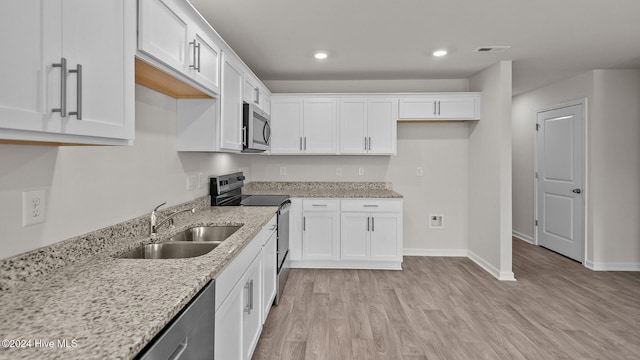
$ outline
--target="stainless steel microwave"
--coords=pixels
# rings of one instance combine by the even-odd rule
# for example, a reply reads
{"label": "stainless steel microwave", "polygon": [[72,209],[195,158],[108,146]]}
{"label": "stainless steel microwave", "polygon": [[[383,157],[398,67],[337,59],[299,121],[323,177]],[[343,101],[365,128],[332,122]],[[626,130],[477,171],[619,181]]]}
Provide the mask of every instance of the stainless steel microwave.
{"label": "stainless steel microwave", "polygon": [[243,152],[262,152],[270,150],[271,129],[270,126],[270,116],[252,103],[243,103]]}

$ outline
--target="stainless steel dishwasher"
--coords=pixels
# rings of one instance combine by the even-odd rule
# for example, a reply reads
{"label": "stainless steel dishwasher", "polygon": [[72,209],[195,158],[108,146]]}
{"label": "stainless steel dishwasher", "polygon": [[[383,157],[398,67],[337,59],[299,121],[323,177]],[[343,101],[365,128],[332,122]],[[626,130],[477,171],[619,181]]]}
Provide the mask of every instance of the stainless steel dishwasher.
{"label": "stainless steel dishwasher", "polygon": [[213,279],[185,307],[139,354],[135,359],[154,360],[169,360],[214,359],[215,317],[215,283]]}

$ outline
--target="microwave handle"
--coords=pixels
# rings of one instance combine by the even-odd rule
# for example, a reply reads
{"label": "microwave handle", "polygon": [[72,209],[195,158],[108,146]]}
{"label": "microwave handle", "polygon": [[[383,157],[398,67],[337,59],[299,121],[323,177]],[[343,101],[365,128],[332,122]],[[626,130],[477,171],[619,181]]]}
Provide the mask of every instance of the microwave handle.
{"label": "microwave handle", "polygon": [[270,138],[271,134],[270,130],[270,126],[269,122],[265,122],[265,124],[263,130],[263,137],[265,141],[266,145],[270,143]]}
{"label": "microwave handle", "polygon": [[242,143],[245,148],[248,146],[247,132],[247,128],[248,127],[244,126],[242,128]]}

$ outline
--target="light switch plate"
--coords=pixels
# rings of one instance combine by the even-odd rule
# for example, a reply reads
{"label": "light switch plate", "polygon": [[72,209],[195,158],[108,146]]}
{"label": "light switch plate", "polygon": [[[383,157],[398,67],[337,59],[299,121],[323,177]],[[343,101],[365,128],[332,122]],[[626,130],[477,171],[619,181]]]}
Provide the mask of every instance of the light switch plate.
{"label": "light switch plate", "polygon": [[23,206],[23,227],[45,222],[46,218],[46,193],[45,189],[35,189],[37,190],[24,191],[22,194]]}

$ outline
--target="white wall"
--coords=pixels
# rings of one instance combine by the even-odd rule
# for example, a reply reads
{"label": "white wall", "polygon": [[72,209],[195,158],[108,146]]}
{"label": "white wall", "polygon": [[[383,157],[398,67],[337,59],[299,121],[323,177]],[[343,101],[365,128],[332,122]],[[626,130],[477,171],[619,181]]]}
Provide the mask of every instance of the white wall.
{"label": "white wall", "polygon": [[[59,147],[12,145],[0,145],[0,251],[0,258],[5,258],[118,223],[148,213],[156,205],[164,201],[171,205],[191,200],[208,194],[208,187],[193,192],[186,190],[186,173],[201,172],[206,175],[247,167],[248,160],[237,155],[219,154],[178,153],[175,149],[176,109],[176,100],[141,86],[136,86],[136,136],[135,145],[131,147]],[[22,190],[44,187],[47,191],[47,219],[45,223],[22,228]]]}
{"label": "white wall", "polygon": [[[467,245],[468,129],[470,123],[419,123],[415,124],[399,123],[398,128],[398,152],[396,156],[252,156],[251,175],[253,180],[270,181],[384,181],[393,183],[394,190],[404,195],[404,246],[407,254],[424,255],[448,255],[465,256]],[[357,81],[264,81],[273,92],[401,92],[424,91],[468,91],[468,80],[464,79],[448,80],[381,80]],[[428,225],[428,214],[444,214],[445,229],[431,229]],[[424,168],[424,177],[416,177],[416,169],[419,165]],[[280,166],[286,166],[287,176],[279,176]],[[336,168],[342,168],[342,176],[336,176]],[[357,170],[364,167],[364,176],[359,176]]]}
{"label": "white wall", "polygon": [[589,124],[588,153],[588,224],[587,231],[591,246],[592,254],[588,254],[587,266],[597,269],[640,270],[640,70],[593,70],[594,89],[592,111]]}
{"label": "white wall", "polygon": [[586,194],[587,198],[586,265],[595,269],[640,270],[640,213],[640,103],[640,70],[593,70],[564,81],[513,97],[514,183],[513,215],[514,231],[533,237],[534,200],[533,191],[533,147],[535,116],[538,109],[581,98],[587,98],[587,179]]}
{"label": "white wall", "polygon": [[482,91],[482,120],[471,126],[469,137],[469,232],[468,246],[470,258],[475,261],[501,280],[513,280],[512,265],[511,233],[512,229],[511,197],[511,113],[512,65],[510,61],[502,61],[479,73],[470,79],[470,91]]}

